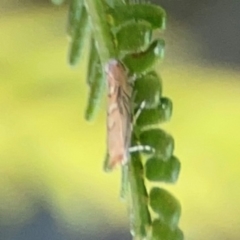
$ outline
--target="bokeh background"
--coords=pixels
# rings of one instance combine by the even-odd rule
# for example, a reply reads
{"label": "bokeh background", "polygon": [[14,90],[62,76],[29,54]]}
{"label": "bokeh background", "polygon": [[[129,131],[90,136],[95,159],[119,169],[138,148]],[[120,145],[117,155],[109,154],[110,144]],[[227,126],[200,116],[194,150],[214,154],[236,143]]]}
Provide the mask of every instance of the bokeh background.
{"label": "bokeh background", "polygon": [[[55,240],[130,239],[126,205],[119,200],[120,172],[116,171],[110,174],[103,173],[102,166],[105,150],[105,106],[104,99],[96,120],[90,124],[83,119],[88,90],[85,81],[87,50],[83,54],[83,58],[79,66],[72,68],[67,64],[68,41],[66,35],[67,5],[53,6],[50,1],[10,0],[0,0],[0,239],[9,240],[37,240],[50,239]],[[240,0],[162,0],[154,1],[165,7],[169,15],[167,31],[164,35],[167,43],[165,61],[157,66],[163,79],[164,95],[173,99],[174,109],[172,120],[162,126],[175,137],[175,154],[180,158],[182,165],[181,175],[176,185],[167,187],[182,204],[182,213],[180,225],[187,240],[240,240],[239,226],[240,222],[240,95]]]}

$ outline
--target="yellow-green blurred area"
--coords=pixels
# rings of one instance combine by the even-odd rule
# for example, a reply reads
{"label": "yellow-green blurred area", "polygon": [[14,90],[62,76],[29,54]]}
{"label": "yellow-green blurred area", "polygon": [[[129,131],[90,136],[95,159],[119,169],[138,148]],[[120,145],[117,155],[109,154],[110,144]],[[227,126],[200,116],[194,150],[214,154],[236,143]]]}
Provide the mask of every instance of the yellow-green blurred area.
{"label": "yellow-green blurred area", "polygon": [[[32,223],[42,209],[50,214],[57,231],[66,231],[75,236],[82,236],[73,239],[105,239],[112,233],[111,239],[119,239],[113,233],[124,229],[125,233],[129,240],[127,205],[119,200],[120,171],[116,170],[110,174],[105,174],[102,169],[106,148],[105,99],[100,107],[99,113],[94,122],[90,124],[83,119],[86,105],[88,90],[85,80],[87,51],[85,51],[80,65],[73,69],[67,63],[68,42],[66,34],[67,7],[49,6],[47,7],[23,8],[5,12],[1,10],[0,33],[0,239],[29,239],[27,235],[23,238],[17,237],[17,231]],[[168,45],[165,61],[162,65],[157,66],[163,79],[164,95],[172,99],[174,106],[173,118],[162,127],[172,134],[175,140],[175,155],[179,157],[182,167],[179,180],[176,185],[166,186],[182,204],[182,212],[180,227],[188,240],[235,240],[240,239],[239,227],[240,223],[240,133],[239,129],[240,117],[240,71],[214,64],[201,65],[196,59],[201,48],[196,40],[192,38],[176,23],[172,22],[166,35]],[[37,231],[32,239],[40,239]],[[4,234],[9,234],[8,238],[4,238]],[[192,54],[189,49],[195,50]],[[188,35],[188,41],[184,40]]]}

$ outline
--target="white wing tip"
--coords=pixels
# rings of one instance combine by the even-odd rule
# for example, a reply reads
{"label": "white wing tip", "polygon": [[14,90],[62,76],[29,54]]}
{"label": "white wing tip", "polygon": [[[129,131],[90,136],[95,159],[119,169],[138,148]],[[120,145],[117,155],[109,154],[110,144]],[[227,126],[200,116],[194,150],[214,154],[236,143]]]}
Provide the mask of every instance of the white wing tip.
{"label": "white wing tip", "polygon": [[115,65],[119,64],[119,61],[115,59],[111,59],[107,62],[109,63],[106,63],[105,68],[106,73],[111,72],[111,68],[117,66]]}

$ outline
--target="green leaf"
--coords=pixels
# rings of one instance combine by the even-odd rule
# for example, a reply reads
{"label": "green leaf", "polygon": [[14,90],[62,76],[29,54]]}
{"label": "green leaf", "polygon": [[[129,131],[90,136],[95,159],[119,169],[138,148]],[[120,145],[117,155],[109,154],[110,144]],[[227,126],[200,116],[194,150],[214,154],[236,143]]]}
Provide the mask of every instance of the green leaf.
{"label": "green leaf", "polygon": [[70,1],[69,10],[68,21],[67,28],[67,32],[71,38],[73,36],[76,30],[77,26],[78,26],[81,19],[83,7],[83,0],[72,0]]}
{"label": "green leaf", "polygon": [[153,109],[143,109],[136,121],[137,126],[141,128],[142,127],[148,126],[165,122],[170,120],[172,113],[172,101],[168,98],[164,98],[161,98],[157,108]]}
{"label": "green leaf", "polygon": [[72,35],[72,41],[70,47],[69,59],[69,63],[72,65],[76,65],[79,62],[81,55],[82,50],[86,39],[87,39],[88,31],[88,23],[89,23],[88,19],[88,15],[85,7],[83,7],[80,19],[77,20],[79,21],[73,24]]}
{"label": "green leaf", "polygon": [[116,32],[116,37],[119,51],[123,51],[128,53],[131,52],[137,52],[144,51],[148,46],[151,41],[152,31],[151,26],[149,23],[145,22],[138,22],[130,21],[125,23],[118,28]]}
{"label": "green leaf", "polygon": [[164,44],[165,46],[164,40],[160,39],[158,39],[153,42],[146,51],[138,53],[131,54],[127,54],[122,60],[123,62],[127,67],[131,73],[140,74],[140,73],[144,73],[151,70],[154,66],[155,63],[159,60],[163,58],[164,50]]}
{"label": "green leaf", "polygon": [[155,187],[153,188],[152,188],[149,195],[150,199],[150,205],[154,212],[158,214],[160,220],[171,228],[173,229],[177,227],[181,213],[181,206],[179,202],[174,196],[164,189],[156,187]]}
{"label": "green leaf", "polygon": [[164,10],[164,9],[159,6],[150,4],[135,4],[131,5],[124,5],[113,8],[108,9],[108,14],[111,15],[114,20],[114,25],[116,26],[121,24],[124,22],[134,19],[136,22],[141,21],[146,21],[152,25],[150,26],[154,29],[158,29],[157,28],[162,30],[165,29],[166,25],[166,14]]}
{"label": "green leaf", "polygon": [[90,92],[88,100],[87,108],[85,114],[85,119],[89,121],[93,120],[100,104],[101,96],[102,96],[105,85],[104,77],[103,76],[102,67],[100,61],[99,57],[98,60],[94,67],[94,71],[91,75],[92,79],[88,81],[91,81]]}
{"label": "green leaf", "polygon": [[158,106],[160,97],[161,97],[162,91],[161,81],[158,75],[153,70],[145,75],[142,76],[136,79],[134,86],[134,93],[135,91],[134,101],[137,106],[140,106],[142,102],[145,102],[145,108],[153,108]]}
{"label": "green leaf", "polygon": [[145,146],[147,145],[151,147],[155,150],[155,156],[157,156],[164,160],[165,161],[169,159],[172,156],[174,147],[174,141],[172,137],[161,129],[149,129],[151,130],[142,131],[144,132],[140,133],[140,140],[141,144]]}
{"label": "green leaf", "polygon": [[91,29],[94,37],[97,44],[96,45],[102,65],[103,66],[112,58],[116,58],[116,53],[115,44],[113,40],[113,36],[110,30],[110,26],[108,22],[108,17],[106,11],[107,6],[105,2],[106,1],[98,0],[84,0],[84,2],[86,6],[90,20],[91,25]]}
{"label": "green leaf", "polygon": [[148,180],[153,181],[160,181],[168,183],[175,183],[177,180],[179,175],[180,169],[180,163],[178,159],[174,156],[172,156],[168,161],[164,161],[160,158],[156,157],[153,157],[147,160],[146,165],[146,176]]}
{"label": "green leaf", "polygon": [[98,53],[96,47],[94,38],[92,36],[90,46],[90,53],[88,65],[87,78],[87,83],[90,87],[94,81],[96,74],[96,67],[99,63],[100,59],[98,55]]}
{"label": "green leaf", "polygon": [[184,238],[183,232],[178,228],[174,229],[172,229],[167,225],[162,222],[158,219],[155,219],[152,225],[152,236],[151,240],[183,240]]}

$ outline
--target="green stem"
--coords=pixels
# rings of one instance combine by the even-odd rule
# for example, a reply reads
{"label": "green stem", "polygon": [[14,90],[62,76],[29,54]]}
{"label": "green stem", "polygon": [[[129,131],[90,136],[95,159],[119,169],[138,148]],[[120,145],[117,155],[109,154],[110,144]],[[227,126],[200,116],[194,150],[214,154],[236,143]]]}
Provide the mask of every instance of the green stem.
{"label": "green stem", "polygon": [[108,62],[110,58],[116,58],[116,54],[112,37],[110,30],[110,28],[107,22],[107,17],[104,4],[103,4],[102,0],[85,0],[85,5],[87,9],[89,15],[91,27],[95,39],[97,43],[97,48],[101,62],[102,66],[103,66]]}
{"label": "green stem", "polygon": [[148,195],[147,190],[145,186],[144,179],[144,173],[140,155],[139,153],[135,153],[131,154],[131,160],[129,163],[129,179],[132,207],[131,217],[132,225],[132,234],[134,237],[134,239],[146,239],[147,235],[148,235],[148,231],[151,225],[151,219],[150,214],[148,208]]}

